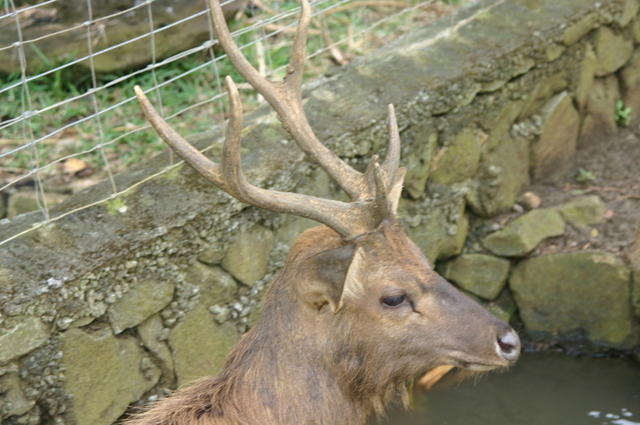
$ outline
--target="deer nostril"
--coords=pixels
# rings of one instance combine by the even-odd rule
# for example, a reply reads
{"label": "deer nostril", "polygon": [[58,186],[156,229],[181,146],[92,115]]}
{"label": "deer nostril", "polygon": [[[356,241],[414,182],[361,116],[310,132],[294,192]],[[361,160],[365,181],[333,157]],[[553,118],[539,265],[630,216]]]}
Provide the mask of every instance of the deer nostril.
{"label": "deer nostril", "polygon": [[515,331],[510,329],[504,333],[497,338],[497,349],[499,356],[508,361],[511,362],[515,361],[519,356],[520,352],[520,340],[518,336]]}

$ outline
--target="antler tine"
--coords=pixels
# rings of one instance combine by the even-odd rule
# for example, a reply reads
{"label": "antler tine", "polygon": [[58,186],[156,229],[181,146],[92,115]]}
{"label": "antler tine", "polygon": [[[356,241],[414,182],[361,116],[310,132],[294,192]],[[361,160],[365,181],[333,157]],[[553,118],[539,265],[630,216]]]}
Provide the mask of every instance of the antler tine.
{"label": "antler tine", "polygon": [[401,148],[400,143],[400,139],[397,121],[393,104],[388,104],[388,123],[389,139],[388,152],[382,165],[382,167],[386,173],[389,182],[392,182],[398,169],[400,162]]}
{"label": "antler tine", "polygon": [[231,111],[223,150],[222,171],[228,192],[240,200],[250,204],[276,212],[291,213],[318,221],[327,225],[348,238],[371,228],[376,219],[372,216],[371,209],[366,203],[347,203],[339,201],[329,200],[301,194],[262,189],[248,182],[241,169],[241,155],[242,105],[237,88],[231,77],[227,76],[225,80],[229,94]]}
{"label": "antler tine", "polygon": [[146,96],[144,92],[140,87],[136,85],[134,90],[146,118],[161,137],[181,158],[195,169],[207,179],[222,189],[226,191],[226,186],[224,182],[220,165],[210,160],[206,156],[196,149],[171,127],[161,116],[153,106]]}
{"label": "antler tine", "polygon": [[376,160],[372,163],[373,174],[375,185],[375,195],[374,202],[376,206],[376,210],[384,217],[389,216],[391,212],[391,207],[388,196],[388,186],[385,181],[385,173],[376,158]]}
{"label": "antler tine", "polygon": [[[216,34],[221,45],[236,68],[263,97],[268,101],[278,114],[280,120],[293,137],[298,145],[309,157],[313,159],[349,194],[352,199],[360,199],[367,190],[366,177],[351,167],[320,142],[311,127],[304,113],[301,97],[301,87],[306,41],[311,12],[308,0],[301,0],[302,8],[302,15],[299,23],[290,64],[288,76],[282,84],[275,84],[263,77],[247,60],[242,54],[232,38],[223,15],[219,0],[209,0],[212,19]],[[286,90],[282,89],[285,84]]]}
{"label": "antler tine", "polygon": [[289,88],[297,98],[301,98],[301,90],[303,73],[306,54],[306,49],[308,32],[311,16],[311,8],[308,0],[300,0],[301,6],[301,13],[297,29],[288,70],[288,74],[285,80]]}

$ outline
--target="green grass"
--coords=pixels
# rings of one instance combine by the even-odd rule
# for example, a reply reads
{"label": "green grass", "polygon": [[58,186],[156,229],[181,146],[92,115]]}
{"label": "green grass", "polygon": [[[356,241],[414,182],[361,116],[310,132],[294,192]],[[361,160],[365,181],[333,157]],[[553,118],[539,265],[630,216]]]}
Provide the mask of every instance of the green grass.
{"label": "green grass", "polygon": [[[105,156],[113,172],[118,172],[137,162],[151,157],[166,147],[151,130],[130,132],[142,128],[146,123],[136,102],[132,101],[96,118],[77,124],[37,146],[37,153],[31,149],[25,149],[2,159],[2,167],[29,170],[35,166],[36,153],[41,166],[77,152],[89,151],[100,143],[107,143],[102,154],[97,150],[79,156],[96,170],[105,170]],[[76,67],[68,67],[29,83],[31,108],[28,107],[23,87],[19,86],[0,95],[0,122],[18,117],[25,110],[40,110],[90,90],[93,85],[91,74]],[[86,96],[65,105],[0,130],[0,152],[13,149],[32,139],[41,137],[64,126],[92,115],[95,109],[92,96]],[[164,115],[169,115],[219,94],[217,77],[211,64],[159,89]],[[155,76],[150,72],[144,72],[96,93],[95,100],[99,111],[133,95],[133,85],[139,85],[147,89],[194,69],[211,59],[207,53],[200,53],[155,69]],[[428,19],[428,11],[418,10],[403,15],[374,28],[361,39],[353,39],[338,47],[345,57],[352,58],[378,46]],[[377,7],[368,9],[349,9],[326,15],[323,21],[333,42],[348,38],[349,34],[356,34],[377,20],[393,13],[398,9]],[[204,131],[223,121],[226,108],[225,101],[215,101],[189,111],[169,122],[185,136]],[[282,34],[264,41],[265,59],[268,69],[277,69],[287,63],[293,36]],[[305,69],[306,81],[325,71],[332,63],[328,54],[322,54],[308,61]],[[320,20],[315,18],[312,25],[307,51],[314,52],[325,47]],[[232,65],[225,60],[218,63],[219,78],[230,74],[238,84],[244,82]],[[96,83],[98,87],[110,84],[132,72],[129,70],[110,74],[98,75]],[[294,0],[283,1],[272,0],[263,2],[279,12],[296,6],[298,2]],[[251,109],[258,103],[255,92],[243,88],[242,92],[246,110]],[[258,16],[246,17],[231,24],[232,30],[267,17],[267,12]],[[0,77],[0,89],[22,80],[20,73]],[[265,32],[243,34],[236,42],[246,45]],[[257,64],[256,48],[252,46],[244,50],[249,61]],[[160,105],[155,91],[148,94],[153,104]],[[62,64],[45,61],[47,69],[52,69]],[[56,174],[56,167],[49,167],[45,174]],[[336,4],[339,0],[332,0],[322,5]],[[407,4],[418,4],[418,0],[408,0]],[[444,0],[441,4],[458,3]]]}

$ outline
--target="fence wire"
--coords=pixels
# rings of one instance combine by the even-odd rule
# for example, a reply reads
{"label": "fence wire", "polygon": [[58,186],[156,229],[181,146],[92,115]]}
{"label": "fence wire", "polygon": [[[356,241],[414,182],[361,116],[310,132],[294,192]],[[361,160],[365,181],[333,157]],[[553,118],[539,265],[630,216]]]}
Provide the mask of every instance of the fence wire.
{"label": "fence wire", "polygon": [[[204,131],[225,120],[226,95],[220,79],[230,73],[243,91],[248,109],[262,101],[233,69],[220,49],[208,16],[207,0],[189,0],[181,3],[196,4],[185,17],[178,15],[168,23],[165,12],[158,18],[160,0],[135,1],[131,7],[99,16],[100,0],[47,0],[32,4],[17,0],[0,1],[0,48],[0,218],[5,221],[28,211],[39,216],[34,226],[0,240],[0,245],[22,234],[77,211],[114,198],[142,182],[119,188],[114,175],[167,149],[145,122],[133,95],[132,85],[141,85],[164,117],[186,136]],[[438,1],[398,0],[312,0],[313,20],[309,39],[307,74],[318,74],[328,66],[345,64],[353,57],[381,44],[411,28],[447,13],[452,8]],[[297,2],[277,0],[252,0],[231,21],[232,35],[249,60],[265,75],[277,78],[284,74],[299,8]],[[72,194],[105,179],[110,182],[111,193],[103,199],[69,209],[53,206]],[[195,40],[180,40],[182,48],[166,46],[167,41],[180,38],[179,34],[191,34]],[[118,25],[124,26],[129,35],[125,40],[110,39]],[[64,17],[64,3],[76,5],[78,19]],[[168,163],[148,179],[168,171],[180,164],[171,155]],[[123,71],[108,68],[108,61],[132,63]],[[68,56],[59,57],[54,50],[69,46]],[[72,50],[76,45],[85,47],[82,52]],[[133,18],[144,20],[129,27]],[[235,0],[223,0],[222,5],[230,5]],[[192,35],[196,26],[201,33]]]}

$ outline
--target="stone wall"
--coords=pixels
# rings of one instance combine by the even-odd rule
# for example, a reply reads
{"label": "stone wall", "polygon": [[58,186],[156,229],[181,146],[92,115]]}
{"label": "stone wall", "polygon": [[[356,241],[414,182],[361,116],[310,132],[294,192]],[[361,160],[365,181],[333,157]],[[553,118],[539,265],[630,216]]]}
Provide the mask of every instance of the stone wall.
{"label": "stone wall", "polygon": [[[638,343],[639,285],[638,240],[635,250],[583,249],[552,250],[548,243],[579,230],[593,232],[606,215],[607,206],[599,197],[587,196],[542,206],[534,193],[522,194],[532,183],[563,178],[577,149],[597,144],[619,130],[614,115],[617,99],[640,112],[640,24],[638,0],[481,1],[454,16],[426,27],[306,87],[306,111],[320,138],[357,168],[373,153],[383,153],[386,145],[386,104],[396,104],[403,143],[403,161],[409,170],[401,210],[410,234],[444,275],[484,303],[496,314],[524,325],[526,334],[544,342],[586,342],[595,347],[631,348]],[[163,158],[117,177],[117,183],[142,182],[122,196],[63,217],[42,228],[25,233],[0,247],[0,416],[3,424],[50,424],[109,425],[133,405],[162,397],[168,390],[219,369],[225,354],[260,312],[256,307],[265,285],[282,264],[289,244],[311,221],[260,211],[243,205],[205,183],[186,166],[151,179]],[[245,147],[245,167],[254,184],[324,196],[342,196],[324,174],[304,159],[268,110],[262,109],[250,115]],[[34,212],[0,224],[0,240],[24,231],[40,218]],[[98,186],[63,203],[59,212],[103,198],[110,187]],[[213,144],[212,155],[220,155],[220,133],[203,135],[200,146]]]}

